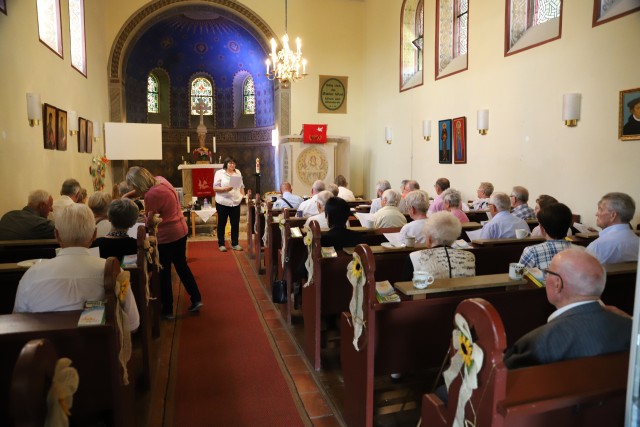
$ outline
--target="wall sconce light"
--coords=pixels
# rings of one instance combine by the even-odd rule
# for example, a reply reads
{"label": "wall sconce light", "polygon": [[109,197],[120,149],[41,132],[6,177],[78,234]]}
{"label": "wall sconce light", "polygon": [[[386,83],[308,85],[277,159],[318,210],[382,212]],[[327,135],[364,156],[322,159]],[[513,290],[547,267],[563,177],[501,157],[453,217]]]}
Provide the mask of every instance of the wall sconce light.
{"label": "wall sconce light", "polygon": [[40,98],[40,94],[32,93],[26,93],[27,105],[27,110],[29,125],[32,127],[39,124],[42,119],[42,106]]}
{"label": "wall sconce light", "polygon": [[94,141],[98,141],[101,138],[102,134],[101,122],[97,121],[94,124],[93,133],[94,131],[94,133],[93,137]]}
{"label": "wall sconce light", "polygon": [[580,118],[581,102],[581,94],[577,93],[572,93],[568,94],[563,94],[563,118],[565,125],[569,127],[573,127],[577,126],[577,122]]}
{"label": "wall sconce light", "polygon": [[385,137],[387,145],[392,143],[393,136],[393,132],[391,127],[385,127]]}
{"label": "wall sconce light", "polygon": [[480,135],[485,135],[488,133],[489,125],[489,111],[488,109],[484,109],[482,110],[478,110],[477,113],[477,131],[478,129]]}
{"label": "wall sconce light", "polygon": [[431,120],[423,120],[422,125],[423,123],[423,137],[425,141],[430,141],[431,133]]}
{"label": "wall sconce light", "polygon": [[68,120],[67,120],[69,132],[72,136],[77,134],[78,130],[78,116],[76,111],[69,111],[68,114]]}
{"label": "wall sconce light", "polygon": [[271,132],[272,141],[272,145],[273,147],[277,147],[279,142],[279,133],[278,129],[273,129]]}

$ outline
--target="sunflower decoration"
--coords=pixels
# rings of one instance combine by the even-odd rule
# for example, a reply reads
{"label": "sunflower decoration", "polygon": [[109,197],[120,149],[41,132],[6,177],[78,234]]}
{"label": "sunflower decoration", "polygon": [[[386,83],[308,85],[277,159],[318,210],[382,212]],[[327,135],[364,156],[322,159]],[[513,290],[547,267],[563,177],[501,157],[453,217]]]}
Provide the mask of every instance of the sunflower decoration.
{"label": "sunflower decoration", "polygon": [[305,235],[304,236],[303,241],[306,246],[311,246],[313,239],[313,237],[311,229],[307,226],[305,226],[303,232],[304,230]]}
{"label": "sunflower decoration", "polygon": [[352,263],[352,273],[355,278],[359,280],[362,275],[362,266],[360,262],[360,259],[354,257],[354,261]]}
{"label": "sunflower decoration", "polygon": [[471,420],[465,419],[465,408],[467,404],[471,405],[472,412],[475,413],[471,399],[474,391],[478,386],[478,375],[483,364],[484,357],[484,353],[482,349],[478,344],[473,342],[471,330],[465,318],[457,312],[454,319],[456,327],[452,331],[452,345],[455,350],[451,358],[449,367],[443,374],[447,391],[451,384],[456,377],[461,376],[462,379],[456,411],[456,416],[453,426],[460,426],[475,425],[475,420]]}
{"label": "sunflower decoration", "polygon": [[116,295],[121,303],[124,303],[126,295],[129,290],[130,286],[130,273],[127,271],[123,271],[118,274],[116,281]]}

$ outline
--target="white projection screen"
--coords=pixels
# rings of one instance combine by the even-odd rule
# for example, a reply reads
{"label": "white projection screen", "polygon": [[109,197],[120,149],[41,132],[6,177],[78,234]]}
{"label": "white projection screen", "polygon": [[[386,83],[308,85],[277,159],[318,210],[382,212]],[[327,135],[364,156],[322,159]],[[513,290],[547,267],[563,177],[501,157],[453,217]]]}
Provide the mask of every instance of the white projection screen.
{"label": "white projection screen", "polygon": [[161,124],[120,123],[112,122],[107,122],[105,125],[105,137],[106,157],[111,160],[162,160],[162,133]]}

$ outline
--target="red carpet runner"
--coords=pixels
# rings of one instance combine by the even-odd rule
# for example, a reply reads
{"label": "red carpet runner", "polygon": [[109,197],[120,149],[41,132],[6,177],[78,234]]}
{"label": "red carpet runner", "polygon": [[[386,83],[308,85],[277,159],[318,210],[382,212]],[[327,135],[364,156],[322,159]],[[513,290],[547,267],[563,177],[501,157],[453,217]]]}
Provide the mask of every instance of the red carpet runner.
{"label": "red carpet runner", "polygon": [[[291,393],[283,376],[246,286],[245,281],[232,252],[220,253],[215,242],[190,242],[189,246],[188,261],[199,285],[205,306],[198,315],[179,315],[179,346],[177,352],[177,378],[175,384],[173,426],[303,426]],[[186,313],[189,300],[183,288],[183,306],[178,308],[177,313]]]}

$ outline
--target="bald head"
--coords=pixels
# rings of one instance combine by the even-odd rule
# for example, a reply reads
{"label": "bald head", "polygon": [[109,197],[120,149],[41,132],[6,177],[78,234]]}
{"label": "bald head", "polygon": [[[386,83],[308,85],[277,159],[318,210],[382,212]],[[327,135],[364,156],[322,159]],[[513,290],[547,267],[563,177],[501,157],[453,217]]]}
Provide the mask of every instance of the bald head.
{"label": "bald head", "polygon": [[604,269],[597,259],[582,249],[567,249],[555,255],[548,269],[562,276],[562,284],[559,278],[551,274],[547,277],[547,295],[550,302],[558,308],[575,302],[599,299],[605,287],[606,275]]}

